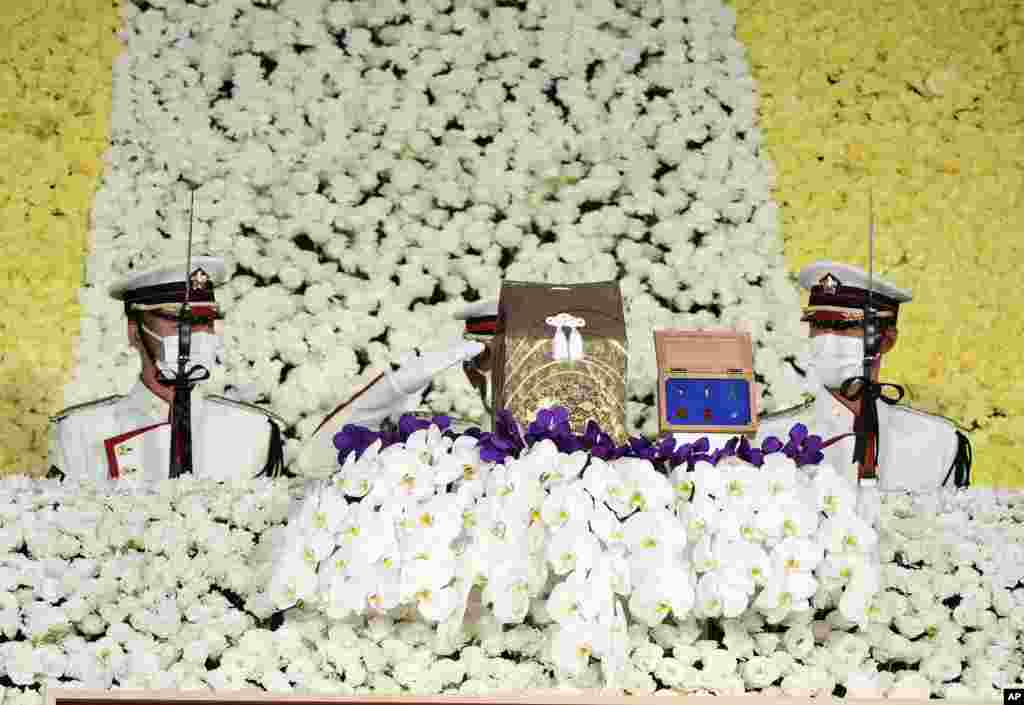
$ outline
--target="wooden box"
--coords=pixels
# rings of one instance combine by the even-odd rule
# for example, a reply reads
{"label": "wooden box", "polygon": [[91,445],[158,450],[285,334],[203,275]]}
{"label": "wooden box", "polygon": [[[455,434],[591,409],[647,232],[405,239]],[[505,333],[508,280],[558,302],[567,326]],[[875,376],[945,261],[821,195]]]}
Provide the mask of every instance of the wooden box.
{"label": "wooden box", "polygon": [[662,433],[751,433],[757,430],[758,413],[753,364],[753,345],[749,334],[731,331],[706,331],[663,329],[654,331],[658,376],[658,402],[659,428]]}

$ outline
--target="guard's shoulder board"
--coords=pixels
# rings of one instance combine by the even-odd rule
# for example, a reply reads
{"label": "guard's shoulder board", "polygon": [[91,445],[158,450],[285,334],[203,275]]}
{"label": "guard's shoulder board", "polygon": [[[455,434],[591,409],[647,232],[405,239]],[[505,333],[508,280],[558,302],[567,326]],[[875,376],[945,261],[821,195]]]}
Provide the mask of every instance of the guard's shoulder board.
{"label": "guard's shoulder board", "polygon": [[933,419],[940,419],[950,424],[955,429],[965,434],[970,433],[970,429],[968,429],[956,421],[948,417],[941,415],[914,408],[904,403],[896,404],[897,408],[925,417]]}
{"label": "guard's shoulder board", "polygon": [[811,396],[799,405],[763,414],[759,417],[762,421],[775,419],[795,415],[809,408],[814,402],[814,397]]}
{"label": "guard's shoulder board", "polygon": [[287,425],[283,418],[264,408],[256,405],[219,395],[207,395],[203,398],[207,401],[243,409],[261,414],[268,417],[283,427]]}
{"label": "guard's shoulder board", "polygon": [[92,408],[96,408],[112,404],[124,398],[125,395],[112,395],[102,398],[82,403],[68,407],[50,417],[50,423],[56,423],[68,416],[77,412]]}

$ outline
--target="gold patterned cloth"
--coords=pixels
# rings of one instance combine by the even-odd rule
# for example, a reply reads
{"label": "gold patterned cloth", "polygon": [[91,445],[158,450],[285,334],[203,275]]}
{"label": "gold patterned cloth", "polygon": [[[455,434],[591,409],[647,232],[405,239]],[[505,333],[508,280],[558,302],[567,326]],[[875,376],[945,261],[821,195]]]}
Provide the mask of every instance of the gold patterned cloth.
{"label": "gold patterned cloth", "polygon": [[619,444],[627,441],[625,405],[627,361],[627,344],[623,305],[618,282],[601,282],[566,285],[505,281],[502,285],[494,346],[495,355],[493,394],[494,409],[508,409],[520,424],[525,425],[533,421],[540,409],[561,405],[569,410],[571,428],[581,434],[591,418]]}

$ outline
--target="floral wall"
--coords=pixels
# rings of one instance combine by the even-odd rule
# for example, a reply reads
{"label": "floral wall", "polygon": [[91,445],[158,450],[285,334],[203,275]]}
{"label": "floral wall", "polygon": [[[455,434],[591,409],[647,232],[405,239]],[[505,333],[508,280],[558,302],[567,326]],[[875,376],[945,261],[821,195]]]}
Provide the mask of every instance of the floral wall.
{"label": "floral wall", "polygon": [[[1012,345],[1024,328],[1020,306],[1013,306],[1015,252],[1021,248],[1022,196],[1020,73],[1021,10],[1008,7],[868,2],[832,4],[828,11],[807,12],[800,3],[736,3],[738,37],[748,51],[761,98],[759,123],[776,170],[775,198],[781,209],[787,267],[792,271],[821,256],[865,264],[866,191],[873,187],[876,207],[878,268],[915,293],[916,300],[902,315],[900,344],[887,362],[886,377],[908,385],[912,404],[956,418],[974,431],[976,482],[1001,485],[1024,485],[1024,471],[1011,446],[1024,436],[1021,384],[1013,375],[1024,354]],[[17,97],[2,114],[0,133],[14,159],[0,182],[4,256],[0,261],[4,287],[17,294],[0,314],[0,432],[0,472],[39,470],[45,465],[46,416],[63,405],[81,316],[77,296],[89,234],[88,215],[107,143],[113,58],[118,54],[119,9],[111,4],[79,2],[54,5],[40,2],[0,18],[12,41],[2,49],[4,95]]]}
{"label": "floral wall", "polygon": [[1024,251],[1024,52],[1024,7],[1019,3],[853,0],[817,4],[816,10],[801,2],[737,0],[738,36],[749,51],[762,98],[761,125],[777,171],[776,197],[781,207],[787,262],[793,271],[820,257],[866,265],[867,192],[874,189],[877,267],[914,292],[915,300],[900,313],[900,339],[882,369],[886,378],[905,385],[911,405],[951,417],[972,430],[976,482],[997,486],[1024,486],[1024,465],[1015,450],[1024,438],[1024,345],[1024,306],[1020,306],[1018,263]]}
{"label": "floral wall", "polygon": [[4,163],[0,176],[0,287],[4,291],[0,308],[0,464],[0,473],[42,470],[46,457],[48,417],[64,406],[64,388],[71,376],[82,311],[77,297],[89,238],[89,214],[103,165],[102,156],[108,147],[112,64],[122,48],[117,36],[122,21],[116,0],[29,0],[3,4],[0,20],[0,150]]}

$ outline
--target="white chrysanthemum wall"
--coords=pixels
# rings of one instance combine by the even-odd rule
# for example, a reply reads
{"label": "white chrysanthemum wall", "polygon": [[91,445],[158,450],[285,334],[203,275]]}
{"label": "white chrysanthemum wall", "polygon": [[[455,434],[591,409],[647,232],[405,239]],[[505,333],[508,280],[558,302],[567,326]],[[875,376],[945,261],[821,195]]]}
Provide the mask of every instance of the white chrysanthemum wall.
{"label": "white chrysanthemum wall", "polygon": [[[370,374],[415,349],[441,349],[462,333],[452,314],[468,301],[497,296],[502,278],[564,283],[618,278],[625,297],[630,348],[629,415],[633,430],[656,433],[654,327],[737,327],[752,332],[768,408],[795,403],[802,387],[785,358],[800,355],[803,344],[797,288],[786,275],[768,164],[755,123],[757,96],[743,48],[734,37],[734,14],[719,2],[335,2],[139,1],[127,5],[127,52],[116,64],[112,144],[94,213],[95,239],[88,262],[79,368],[67,392],[68,404],[129,388],[138,370],[137,353],[126,345],[122,308],[105,294],[111,280],[185,254],[189,184],[197,184],[194,253],[226,256],[233,277],[217,294],[225,309],[225,364],[206,385],[262,402],[284,417],[299,438],[307,436],[326,412],[365,383]],[[425,400],[430,409],[483,421],[483,406],[457,368],[439,376]]]}

